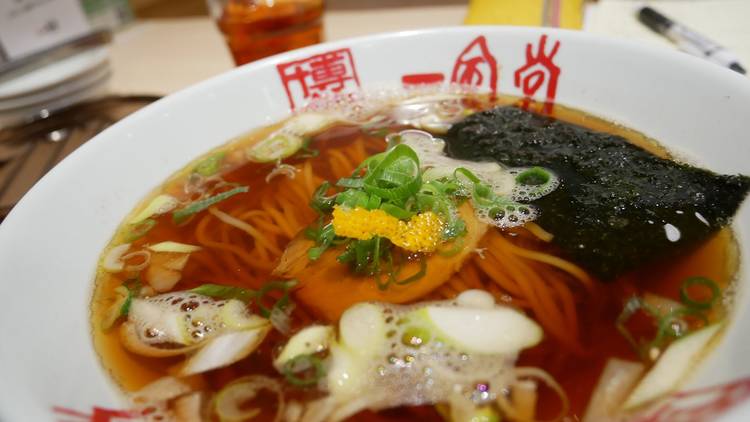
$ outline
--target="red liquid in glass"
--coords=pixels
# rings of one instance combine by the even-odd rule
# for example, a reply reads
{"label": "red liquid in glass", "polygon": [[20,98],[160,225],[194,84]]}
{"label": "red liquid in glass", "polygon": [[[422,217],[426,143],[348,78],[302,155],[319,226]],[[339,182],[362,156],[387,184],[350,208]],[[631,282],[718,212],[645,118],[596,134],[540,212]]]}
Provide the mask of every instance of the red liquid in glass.
{"label": "red liquid in glass", "polygon": [[295,0],[287,1],[259,0],[229,0],[218,22],[219,27],[223,33],[232,53],[235,63],[239,65],[282,52],[321,42],[323,0]]}

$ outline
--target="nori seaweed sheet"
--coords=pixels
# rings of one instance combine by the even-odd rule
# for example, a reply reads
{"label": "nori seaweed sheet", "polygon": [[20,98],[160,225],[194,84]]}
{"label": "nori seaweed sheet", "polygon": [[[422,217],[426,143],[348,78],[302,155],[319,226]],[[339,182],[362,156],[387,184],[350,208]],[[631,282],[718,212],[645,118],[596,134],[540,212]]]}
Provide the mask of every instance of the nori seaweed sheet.
{"label": "nori seaweed sheet", "polygon": [[554,235],[554,242],[571,259],[605,282],[624,273],[655,261],[681,254],[697,246],[719,228],[728,224],[750,188],[750,178],[740,175],[728,176],[658,157],[616,135],[602,133],[528,112],[511,106],[505,106],[473,114],[452,127],[446,137],[448,154],[453,157],[478,161],[494,160],[511,167],[539,165],[555,171],[562,180],[561,187],[533,203],[540,209],[539,225]]}

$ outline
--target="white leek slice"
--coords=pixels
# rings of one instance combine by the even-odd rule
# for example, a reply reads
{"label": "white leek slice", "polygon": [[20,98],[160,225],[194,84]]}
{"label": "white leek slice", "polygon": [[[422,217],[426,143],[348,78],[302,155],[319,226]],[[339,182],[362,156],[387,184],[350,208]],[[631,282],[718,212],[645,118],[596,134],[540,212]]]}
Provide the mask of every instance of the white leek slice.
{"label": "white leek slice", "polygon": [[296,153],[302,146],[303,142],[303,138],[297,135],[277,132],[271,135],[267,138],[247,149],[247,157],[252,161],[264,163],[277,161],[288,157]]}
{"label": "white leek slice", "polygon": [[123,255],[128,251],[130,247],[130,243],[125,243],[111,248],[104,258],[102,262],[102,267],[105,271],[112,272],[118,272],[124,270],[124,263],[122,260]]}
{"label": "white leek slice", "polygon": [[142,341],[136,330],[136,325],[131,322],[126,322],[121,325],[119,334],[121,342],[126,349],[131,352],[139,355],[151,357],[172,357],[186,354],[200,347],[201,343],[196,343],[188,346],[173,348],[161,348],[154,345],[148,344]]}
{"label": "white leek slice", "polygon": [[327,373],[327,388],[331,395],[340,399],[354,396],[360,392],[360,387],[366,380],[369,375],[365,373],[365,368],[369,362],[362,359],[349,349],[335,343],[330,346],[330,359],[331,365]]}
{"label": "white leek slice", "polygon": [[133,394],[132,400],[139,404],[147,404],[168,401],[188,393],[192,390],[189,384],[182,380],[171,376],[165,376],[154,381],[148,384]]}
{"label": "white leek slice", "polygon": [[415,312],[415,321],[420,320],[424,324],[440,338],[460,350],[468,352],[487,354],[511,354],[535,345],[541,341],[543,334],[542,330],[538,324],[520,312],[508,307],[496,307],[491,309],[435,306],[428,306]]}
{"label": "white leek slice", "polygon": [[164,260],[161,265],[166,268],[172,270],[178,271],[182,271],[187,263],[190,255],[183,253],[171,253],[168,255],[174,255]]}
{"label": "white leek slice", "polygon": [[202,414],[202,410],[204,399],[204,392],[197,391],[183,396],[176,399],[173,406],[176,419],[181,422],[203,422]]}
{"label": "white leek slice", "polygon": [[178,376],[183,377],[230,365],[244,358],[254,351],[261,343],[270,329],[270,325],[256,329],[224,333],[210,340],[206,345],[202,347],[183,364],[179,366],[176,372]]}
{"label": "white leek slice", "polygon": [[486,291],[477,289],[470,289],[459,294],[456,298],[457,305],[462,307],[482,309],[491,309],[495,307],[494,297]]}
{"label": "white leek slice", "polygon": [[254,329],[265,329],[270,325],[267,320],[249,312],[245,303],[236,299],[216,301],[205,296],[189,292],[172,292],[148,298],[136,298],[132,300],[127,320],[122,326],[120,334],[123,345],[133,353],[147,356],[158,357],[174,356],[187,353],[206,343],[216,336],[229,332]]}
{"label": "white leek slice", "polygon": [[298,356],[320,352],[328,348],[334,336],[334,330],[332,326],[313,325],[305,328],[294,335],[287,343],[280,354],[274,361],[274,366],[280,371],[288,361]]}
{"label": "white leek slice", "polygon": [[594,390],[590,397],[586,410],[584,414],[583,422],[594,422],[608,420],[614,420],[623,402],[636,384],[640,379],[645,369],[644,363],[623,360],[615,358],[609,358]]}
{"label": "white leek slice", "polygon": [[[271,404],[276,410],[276,415],[272,420],[276,422],[281,420],[281,416],[285,414],[285,402],[281,384],[276,380],[260,375],[252,375],[237,379],[223,387],[214,397],[212,406],[220,422],[244,422],[252,419],[260,413],[260,409],[248,406],[248,402],[256,398],[260,390],[265,390],[272,393],[276,396],[276,402]],[[285,420],[291,421],[296,420],[287,418]]]}
{"label": "white leek slice", "polygon": [[703,355],[711,341],[721,328],[722,324],[718,323],[703,328],[675,341],[667,347],[657,362],[639,383],[627,399],[624,405],[624,409],[631,409],[640,406],[665,395],[677,389]]}
{"label": "white leek slice", "polygon": [[160,303],[142,299],[136,298],[132,299],[129,311],[129,321],[138,321],[143,327],[151,326],[155,332],[158,332],[161,342],[187,345],[193,343],[189,333],[184,313],[177,312],[172,308]]}
{"label": "white leek slice", "polygon": [[299,135],[307,135],[316,133],[341,120],[338,116],[328,114],[307,112],[290,118],[283,126],[282,131]]}
{"label": "white leek slice", "polygon": [[296,153],[303,145],[305,136],[319,132],[342,119],[334,115],[318,113],[304,113],[291,118],[285,123],[281,129],[273,133],[263,140],[252,146],[245,151],[248,159],[258,162],[272,162],[286,158]]}
{"label": "white leek slice", "polygon": [[147,247],[154,252],[162,252],[185,253],[189,253],[198,251],[203,249],[199,246],[187,244],[171,241],[164,241]]}
{"label": "white leek slice", "polygon": [[130,296],[130,292],[125,286],[121,285],[114,289],[115,297],[114,301],[108,307],[102,319],[101,328],[105,331],[110,330],[122,315],[122,308]]}
{"label": "white leek slice", "polygon": [[386,329],[382,307],[368,303],[360,303],[348,309],[341,317],[339,324],[339,338],[340,342],[354,352],[363,355],[377,349],[380,344],[384,342],[386,338],[385,333]]}
{"label": "white leek slice", "polygon": [[266,319],[256,315],[248,313],[246,304],[238,300],[228,300],[219,312],[219,317],[223,324],[225,329],[232,330],[244,330],[260,328],[267,326],[270,322]]}
{"label": "white leek slice", "polygon": [[130,224],[137,224],[149,218],[154,215],[158,215],[166,213],[176,208],[179,202],[175,197],[165,194],[161,194],[154,198],[148,205],[129,221]]}
{"label": "white leek slice", "polygon": [[[172,290],[182,277],[182,271],[187,263],[190,256],[190,253],[174,252],[166,252],[160,251],[153,254],[149,265],[145,272],[144,277],[150,286],[160,293]],[[167,249],[172,248],[168,244]],[[176,250],[181,247],[175,247]]]}
{"label": "white leek slice", "polygon": [[156,292],[162,293],[173,289],[176,284],[180,281],[182,275],[180,271],[172,270],[161,266],[153,265],[148,267],[145,273],[145,278],[148,283]]}

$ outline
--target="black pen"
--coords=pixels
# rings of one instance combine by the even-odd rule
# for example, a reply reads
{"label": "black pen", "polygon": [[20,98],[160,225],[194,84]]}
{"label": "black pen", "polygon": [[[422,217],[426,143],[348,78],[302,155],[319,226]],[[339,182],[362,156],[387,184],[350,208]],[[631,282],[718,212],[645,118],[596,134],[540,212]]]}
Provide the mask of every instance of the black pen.
{"label": "black pen", "polygon": [[654,31],[664,36],[674,42],[681,50],[694,55],[705,58],[718,64],[745,75],[746,72],[736,56],[728,50],[700,34],[668,18],[650,7],[642,7],[638,13],[638,19],[645,25]]}

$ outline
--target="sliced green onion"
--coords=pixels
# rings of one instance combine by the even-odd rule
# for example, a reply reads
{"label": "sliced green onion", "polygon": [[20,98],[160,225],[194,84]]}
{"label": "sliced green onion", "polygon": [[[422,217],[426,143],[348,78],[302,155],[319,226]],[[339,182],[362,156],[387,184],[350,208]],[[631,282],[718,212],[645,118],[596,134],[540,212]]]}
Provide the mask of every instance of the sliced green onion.
{"label": "sliced green onion", "polygon": [[313,247],[308,250],[308,257],[311,261],[315,261],[319,259],[322,255],[330,246],[330,244],[324,244],[319,246]]}
{"label": "sliced green onion", "polygon": [[289,133],[278,132],[271,135],[267,138],[250,147],[246,151],[246,156],[252,161],[264,163],[277,161],[291,156],[298,152],[304,143],[304,140],[299,136]]}
{"label": "sliced green onion", "polygon": [[199,246],[171,241],[164,241],[158,243],[147,246],[147,250],[148,249],[154,252],[160,252],[183,253],[190,253],[198,251],[203,248]]}
{"label": "sliced green onion", "polygon": [[320,258],[324,252],[328,249],[329,245],[322,245],[314,247],[313,247],[308,250],[308,258],[312,261],[314,261]]}
{"label": "sliced green onion", "polygon": [[134,294],[124,284],[114,288],[115,298],[111,305],[107,308],[102,317],[101,322],[101,329],[106,332],[112,329],[117,321],[128,314]]}
{"label": "sliced green onion", "polygon": [[548,194],[553,191],[559,186],[560,180],[554,173],[547,169],[539,167],[511,169],[511,174],[515,174],[515,185],[512,192],[513,197],[519,200],[526,202],[534,201]]}
{"label": "sliced green onion", "polygon": [[138,296],[138,294],[140,291],[142,284],[138,278],[133,279],[129,279],[124,282],[122,286],[126,288],[128,293],[125,300],[120,308],[119,315],[122,316],[126,316],[129,312],[133,298]]}
{"label": "sliced green onion", "polygon": [[420,257],[420,268],[418,272],[402,280],[394,281],[396,285],[403,285],[411,283],[418,280],[423,277],[426,273],[427,267],[427,258],[423,253]]}
{"label": "sliced green onion", "polygon": [[[293,287],[297,285],[297,280],[293,279],[292,280],[282,281],[271,281],[264,284],[257,292],[256,297],[256,301],[261,315],[266,318],[270,317],[273,309],[283,309],[289,305],[290,301],[289,292]],[[270,309],[263,304],[263,300],[268,293],[274,290],[283,292],[283,296],[273,304]]]}
{"label": "sliced green onion", "polygon": [[128,294],[125,300],[120,308],[119,315],[123,317],[128,315],[130,307],[131,307],[133,296],[132,292],[128,289]]}
{"label": "sliced green onion", "polygon": [[642,357],[644,357],[644,352],[640,345],[625,326],[629,319],[637,312],[641,310],[657,321],[660,319],[659,313],[639,297],[633,295],[626,303],[622,311],[616,320],[615,324],[616,328],[631,345],[636,352]]}
{"label": "sliced green onion", "polygon": [[336,186],[346,188],[361,188],[364,184],[364,180],[361,178],[356,178],[342,178],[337,181]]}
{"label": "sliced green onion", "polygon": [[355,259],[354,260],[355,265],[354,267],[355,273],[369,273],[368,268],[370,263],[373,262],[374,252],[377,247],[379,242],[377,237],[365,240],[357,240],[352,242],[351,245],[353,245]]}
{"label": "sliced green onion", "polygon": [[380,274],[380,265],[382,257],[390,255],[390,244],[387,239],[375,235],[373,238],[364,240],[350,240],[345,250],[337,257],[337,261],[343,264],[348,263],[351,267],[352,271],[358,274],[364,274],[372,276]]}
{"label": "sliced green onion", "polygon": [[157,223],[154,219],[149,218],[144,220],[137,223],[131,225],[130,231],[126,234],[124,239],[126,243],[130,243],[141,238],[147,234]]}
{"label": "sliced green onion", "polygon": [[[304,354],[296,356],[285,363],[282,372],[287,382],[293,385],[301,387],[307,387],[315,385],[327,374],[320,358],[310,354]],[[308,373],[310,376],[300,376],[301,373]]]}
{"label": "sliced green onion", "polygon": [[368,200],[366,208],[369,210],[377,209],[381,206],[382,200],[379,196],[375,195],[370,195],[369,199]]}
{"label": "sliced green onion", "polygon": [[313,158],[318,156],[320,152],[318,149],[311,148],[310,146],[313,140],[314,139],[310,137],[306,137],[303,141],[302,145],[299,150],[294,157],[302,159],[307,158]]}
{"label": "sliced green onion", "polygon": [[454,172],[454,177],[455,175],[456,179],[460,180],[459,174],[465,177],[475,184],[479,184],[483,183],[481,181],[474,173],[467,169],[462,167],[458,167]]}
{"label": "sliced green onion", "polygon": [[160,194],[151,200],[146,207],[142,210],[134,217],[130,221],[131,224],[137,224],[153,216],[163,214],[171,211],[179,205],[178,199],[170,195],[164,194]]}
{"label": "sliced green onion", "polygon": [[306,230],[305,235],[312,240],[314,240],[317,246],[313,247],[308,250],[308,258],[313,261],[317,260],[330,246],[333,242],[335,238],[335,232],[332,224],[328,224],[318,229],[310,229]]}
{"label": "sliced green onion", "polygon": [[401,207],[389,203],[385,203],[380,205],[380,209],[384,211],[392,216],[397,218],[403,220],[411,218],[415,214]]}
{"label": "sliced green onion", "polygon": [[[710,309],[721,296],[721,292],[719,286],[713,281],[707,278],[697,276],[686,279],[682,284],[679,291],[681,300],[685,305],[691,308],[703,310]],[[700,286],[709,290],[712,295],[706,300],[701,301],[690,296],[689,289],[694,286]]]}
{"label": "sliced green onion", "polygon": [[256,296],[256,292],[252,290],[239,287],[214,284],[204,284],[188,291],[215,298],[224,299],[236,299],[247,302]]}
{"label": "sliced green onion", "polygon": [[533,167],[523,171],[517,175],[515,179],[517,183],[529,186],[539,186],[544,185],[550,182],[553,177],[551,173],[547,170],[543,168],[539,167]]}
{"label": "sliced green onion", "polygon": [[[672,311],[660,318],[657,327],[657,333],[654,339],[649,345],[649,349],[655,347],[661,347],[668,337],[677,338],[685,336],[689,331],[689,327],[687,327],[687,322],[682,318],[687,316],[699,319],[704,325],[708,325],[708,319],[700,310],[692,308],[680,308]],[[685,331],[677,331],[674,327],[675,323],[685,323]]]}
{"label": "sliced green onion", "polygon": [[222,151],[211,155],[200,162],[195,166],[194,172],[206,177],[212,176],[218,172],[226,153]]}
{"label": "sliced green onion", "polygon": [[[383,198],[398,202],[403,202],[409,197],[416,193],[421,185],[421,178],[419,170],[419,159],[414,150],[405,145],[397,145],[384,156],[375,166],[370,169],[364,179],[364,190],[371,194],[375,194]],[[396,184],[388,181],[393,178],[398,178],[404,183]],[[404,179],[402,175],[408,175],[408,180]]]}
{"label": "sliced green onion", "polygon": [[331,212],[335,203],[336,195],[332,196],[325,196],[330,187],[330,182],[325,181],[316,189],[310,202],[310,207],[314,210],[320,214],[326,214]]}
{"label": "sliced green onion", "polygon": [[192,203],[181,209],[174,211],[172,215],[173,221],[177,224],[184,222],[189,217],[212,206],[213,205],[237,194],[246,192],[250,189],[244,185],[215,195]]}
{"label": "sliced green onion", "polygon": [[449,249],[441,249],[437,251],[438,255],[446,257],[450,257],[454,256],[463,250],[464,246],[464,238],[457,238],[453,243],[452,247]]}
{"label": "sliced green onion", "polygon": [[[388,136],[386,139],[387,143],[386,150],[390,150],[401,143],[402,141],[402,136],[399,134],[395,134],[391,136]],[[386,129],[384,129],[386,133],[381,136],[385,136],[388,134]]]}
{"label": "sliced green onion", "polygon": [[337,194],[335,203],[343,206],[347,208],[352,208],[352,209],[357,207],[366,208],[370,202],[371,195],[369,195],[365,192],[360,190],[350,189]]}

